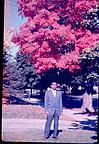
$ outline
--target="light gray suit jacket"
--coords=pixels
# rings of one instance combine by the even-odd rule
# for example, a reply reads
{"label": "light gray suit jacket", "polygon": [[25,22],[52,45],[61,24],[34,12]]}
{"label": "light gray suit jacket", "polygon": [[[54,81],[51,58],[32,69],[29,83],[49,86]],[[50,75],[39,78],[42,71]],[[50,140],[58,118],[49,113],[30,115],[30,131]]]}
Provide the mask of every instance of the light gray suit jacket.
{"label": "light gray suit jacket", "polygon": [[60,115],[63,110],[62,101],[62,92],[57,90],[56,93],[56,97],[54,97],[54,96],[51,89],[50,90],[46,90],[45,95],[45,104],[44,102],[45,106],[45,111],[49,112],[48,113],[48,115],[53,115],[56,109],[57,114]]}

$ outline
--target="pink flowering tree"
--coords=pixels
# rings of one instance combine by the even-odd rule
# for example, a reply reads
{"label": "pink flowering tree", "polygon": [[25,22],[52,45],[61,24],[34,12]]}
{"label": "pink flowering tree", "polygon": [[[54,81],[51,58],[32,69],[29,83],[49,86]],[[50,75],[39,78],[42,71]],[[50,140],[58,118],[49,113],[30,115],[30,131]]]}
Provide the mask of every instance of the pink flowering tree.
{"label": "pink flowering tree", "polygon": [[[48,70],[56,68],[59,69],[67,69],[71,72],[72,72],[76,69],[80,69],[80,67],[78,63],[78,58],[83,49],[90,48],[94,47],[99,41],[99,34],[97,33],[92,32],[88,29],[86,27],[86,21],[84,16],[85,16],[88,11],[92,11],[98,7],[98,0],[17,0],[19,8],[19,14],[27,18],[27,20],[24,24],[20,26],[20,32],[16,33],[13,37],[12,41],[17,44],[20,48],[19,53],[24,53],[31,55],[31,61],[33,65],[36,69],[38,73],[42,73],[47,71]],[[87,23],[88,25],[88,21],[87,19]]]}

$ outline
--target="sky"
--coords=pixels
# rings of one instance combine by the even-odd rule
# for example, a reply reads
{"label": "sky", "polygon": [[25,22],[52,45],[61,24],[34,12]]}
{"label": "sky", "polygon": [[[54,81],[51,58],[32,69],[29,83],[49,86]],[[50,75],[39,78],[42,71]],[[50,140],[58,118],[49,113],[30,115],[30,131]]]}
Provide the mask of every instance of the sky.
{"label": "sky", "polygon": [[[5,13],[4,18],[4,30],[6,34],[7,29],[11,27],[14,27],[18,32],[19,30],[19,26],[26,21],[26,18],[22,18],[20,15],[19,17],[18,10],[17,0],[5,0],[5,5],[4,9]],[[15,47],[9,49],[9,53],[14,56],[15,56],[16,52],[18,51],[18,47],[15,46]]]}
{"label": "sky", "polygon": [[21,17],[20,15],[19,17],[18,10],[17,0],[5,0],[5,15],[6,13],[5,18],[5,27],[7,28],[8,27],[12,27],[12,26],[16,28],[18,30],[19,30],[19,26],[26,21],[26,19]]}

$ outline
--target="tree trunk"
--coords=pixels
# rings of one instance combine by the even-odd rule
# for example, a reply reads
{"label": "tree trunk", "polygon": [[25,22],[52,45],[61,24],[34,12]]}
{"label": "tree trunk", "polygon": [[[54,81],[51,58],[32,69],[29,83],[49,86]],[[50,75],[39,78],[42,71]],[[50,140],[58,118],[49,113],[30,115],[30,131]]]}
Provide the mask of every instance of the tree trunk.
{"label": "tree trunk", "polygon": [[32,96],[32,89],[31,87],[30,96]]}

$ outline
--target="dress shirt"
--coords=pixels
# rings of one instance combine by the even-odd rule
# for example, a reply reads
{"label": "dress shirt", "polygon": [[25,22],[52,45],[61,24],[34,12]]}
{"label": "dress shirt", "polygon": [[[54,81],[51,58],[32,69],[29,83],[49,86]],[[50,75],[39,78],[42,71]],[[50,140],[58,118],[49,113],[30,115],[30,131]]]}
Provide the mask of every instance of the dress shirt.
{"label": "dress shirt", "polygon": [[56,96],[56,90],[52,89],[51,89],[54,96],[55,98]]}

